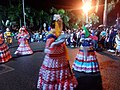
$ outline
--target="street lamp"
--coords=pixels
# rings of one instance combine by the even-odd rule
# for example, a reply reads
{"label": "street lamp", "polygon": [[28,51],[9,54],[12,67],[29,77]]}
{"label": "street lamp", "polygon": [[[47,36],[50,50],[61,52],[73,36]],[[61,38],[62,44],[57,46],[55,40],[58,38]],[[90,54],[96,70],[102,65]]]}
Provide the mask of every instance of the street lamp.
{"label": "street lamp", "polygon": [[23,14],[24,22],[24,26],[26,26],[25,13],[26,15],[25,11],[24,2],[24,0],[22,0],[23,10]]}
{"label": "street lamp", "polygon": [[82,8],[84,13],[85,13],[86,17],[86,23],[88,23],[88,12],[90,11],[91,7],[91,2],[89,1],[87,2],[85,2]]}

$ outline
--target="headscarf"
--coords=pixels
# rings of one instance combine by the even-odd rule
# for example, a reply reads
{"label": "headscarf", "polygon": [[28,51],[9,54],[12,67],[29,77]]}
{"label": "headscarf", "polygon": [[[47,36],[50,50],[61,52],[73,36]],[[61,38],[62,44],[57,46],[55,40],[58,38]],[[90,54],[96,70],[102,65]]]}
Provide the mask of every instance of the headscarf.
{"label": "headscarf", "polygon": [[55,35],[58,37],[60,34],[61,30],[59,25],[57,21],[55,21]]}
{"label": "headscarf", "polygon": [[60,20],[60,15],[56,15],[55,13],[53,20],[55,22],[51,23],[56,26],[53,28],[52,27],[50,32],[49,30],[49,34],[54,34],[57,38],[59,36],[62,30],[62,20]]}
{"label": "headscarf", "polygon": [[84,33],[86,38],[90,36],[90,34],[86,27],[84,25],[82,26],[83,30]]}
{"label": "headscarf", "polygon": [[27,31],[25,26],[23,26],[19,29],[19,33],[21,33],[23,30],[25,34],[28,34],[28,31]]}

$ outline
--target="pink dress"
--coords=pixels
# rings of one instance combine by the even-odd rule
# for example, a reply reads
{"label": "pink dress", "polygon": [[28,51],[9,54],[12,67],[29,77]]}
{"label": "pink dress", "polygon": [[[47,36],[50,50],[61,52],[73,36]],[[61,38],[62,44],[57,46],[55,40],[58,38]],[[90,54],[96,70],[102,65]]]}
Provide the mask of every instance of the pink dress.
{"label": "pink dress", "polygon": [[50,48],[51,43],[52,43],[56,40],[53,38],[49,38],[48,40],[47,38],[45,50],[47,52],[45,56],[44,60],[39,73],[39,77],[37,87],[40,90],[73,90],[75,86],[76,88],[77,84],[77,81],[72,72],[71,71],[68,60],[67,60],[65,51],[66,49],[65,50],[66,45],[64,43],[59,45],[60,46],[55,46],[52,48]]}
{"label": "pink dress", "polygon": [[18,40],[20,44],[19,45],[19,46],[14,54],[23,55],[33,54],[33,52],[28,43],[28,40],[27,39],[29,38],[29,34],[18,34],[19,39]]}
{"label": "pink dress", "polygon": [[11,55],[8,47],[5,43],[2,37],[2,33],[0,36],[0,63],[3,63],[8,61],[13,57]]}

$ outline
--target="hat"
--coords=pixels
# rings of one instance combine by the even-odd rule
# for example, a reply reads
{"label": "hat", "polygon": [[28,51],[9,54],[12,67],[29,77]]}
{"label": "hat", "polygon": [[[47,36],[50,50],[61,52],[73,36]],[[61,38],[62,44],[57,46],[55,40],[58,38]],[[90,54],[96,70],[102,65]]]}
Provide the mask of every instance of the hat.
{"label": "hat", "polygon": [[82,26],[83,32],[84,33],[86,38],[90,36],[90,34],[86,27],[84,25]]}
{"label": "hat", "polygon": [[19,32],[24,31],[27,35],[28,33],[26,29],[25,26],[22,26],[19,30]]}
{"label": "hat", "polygon": [[60,19],[61,18],[59,14],[54,14],[53,19],[54,20],[56,21]]}

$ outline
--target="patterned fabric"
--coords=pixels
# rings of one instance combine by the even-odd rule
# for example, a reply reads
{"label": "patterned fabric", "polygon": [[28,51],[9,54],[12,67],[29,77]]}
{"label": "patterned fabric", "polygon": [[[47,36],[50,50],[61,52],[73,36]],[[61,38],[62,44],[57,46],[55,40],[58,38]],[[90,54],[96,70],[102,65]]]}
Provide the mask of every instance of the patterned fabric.
{"label": "patterned fabric", "polygon": [[24,55],[33,54],[33,52],[28,43],[27,36],[28,35],[24,36],[26,35],[22,36],[21,36],[18,41],[20,42],[19,46],[15,53],[14,54]]}
{"label": "patterned fabric", "polygon": [[47,50],[47,48],[49,52],[46,53],[44,60],[39,73],[39,77],[38,81],[37,88],[41,90],[73,90],[75,86],[76,87],[77,85],[77,81],[72,72],[71,71],[69,63],[67,59],[66,60],[65,49],[65,44],[62,44],[58,46],[54,46],[54,48],[50,48],[48,47],[52,44],[51,43],[55,41],[54,38],[49,38],[48,40],[47,38],[46,47],[45,49]]}
{"label": "patterned fabric", "polygon": [[12,57],[9,50],[8,46],[3,42],[5,41],[2,41],[1,45],[0,43],[0,63],[6,62],[10,60]]}
{"label": "patterned fabric", "polygon": [[76,58],[72,67],[74,67],[72,68],[76,71],[82,72],[89,73],[99,72],[99,67],[95,53],[95,52],[92,47],[93,46],[87,46],[89,45],[85,46],[81,46],[79,51],[77,55],[76,54]]}

